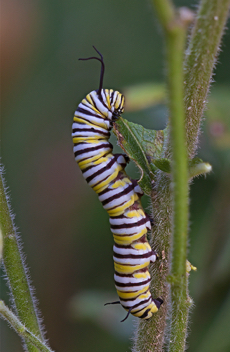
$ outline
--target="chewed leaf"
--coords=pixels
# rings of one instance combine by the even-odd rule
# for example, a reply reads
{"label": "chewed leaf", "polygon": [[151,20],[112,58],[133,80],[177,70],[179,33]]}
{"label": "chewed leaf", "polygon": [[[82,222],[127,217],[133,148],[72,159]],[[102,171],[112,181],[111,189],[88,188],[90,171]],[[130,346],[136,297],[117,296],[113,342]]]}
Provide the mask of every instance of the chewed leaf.
{"label": "chewed leaf", "polygon": [[114,124],[114,132],[118,139],[119,144],[125,152],[137,165],[141,172],[141,176],[138,182],[143,191],[148,195],[150,195],[152,187],[152,180],[154,180],[154,172],[157,168],[152,163],[154,159],[159,158],[163,146],[164,138],[164,131],[160,130],[158,131],[145,129],[143,126],[129,122],[121,117],[119,121]]}

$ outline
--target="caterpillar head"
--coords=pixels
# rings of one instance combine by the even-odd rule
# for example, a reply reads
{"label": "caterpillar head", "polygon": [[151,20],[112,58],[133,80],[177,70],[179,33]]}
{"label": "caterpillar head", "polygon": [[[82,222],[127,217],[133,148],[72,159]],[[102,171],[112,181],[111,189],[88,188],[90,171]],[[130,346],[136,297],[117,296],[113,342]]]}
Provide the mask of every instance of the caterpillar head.
{"label": "caterpillar head", "polygon": [[125,98],[124,97],[120,92],[112,90],[113,89],[103,89],[100,91],[102,102],[103,100],[104,105],[107,105],[108,110],[110,113],[108,114],[108,118],[113,122],[117,120],[121,115],[123,113],[124,109]]}

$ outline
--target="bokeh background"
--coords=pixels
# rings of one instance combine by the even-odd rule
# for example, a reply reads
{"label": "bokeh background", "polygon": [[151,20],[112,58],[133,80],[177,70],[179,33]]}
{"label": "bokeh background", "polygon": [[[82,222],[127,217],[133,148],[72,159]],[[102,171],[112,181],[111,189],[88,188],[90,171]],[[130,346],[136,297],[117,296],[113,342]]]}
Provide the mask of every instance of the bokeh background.
{"label": "bokeh background", "polygon": [[[83,97],[92,90],[97,89],[99,81],[99,63],[95,61],[82,62],[77,59],[94,55],[92,44],[103,53],[106,65],[104,87],[118,89],[125,92],[127,87],[154,82],[160,88],[165,76],[163,39],[159,24],[149,1],[117,0],[83,0],[7,0],[2,5],[2,92],[1,153],[12,204],[23,243],[26,259],[39,303],[50,344],[55,351],[76,352],[88,351],[101,352],[126,351],[130,350],[132,331],[136,319],[132,317],[121,326],[120,320],[125,316],[122,308],[117,306],[104,307],[104,303],[116,299],[113,281],[112,240],[107,216],[96,196],[83,179],[72,153],[71,128],[73,112]],[[230,72],[229,68],[230,46],[230,30],[226,29],[219,60],[200,138],[199,156],[213,165],[213,171],[209,176],[195,179],[191,188],[190,238],[188,259],[199,269],[196,273],[191,273],[190,293],[195,303],[191,316],[188,352],[230,351],[230,127]],[[124,117],[134,122],[138,122],[148,128],[163,129],[167,121],[167,110],[163,102],[159,102],[138,111],[125,113]],[[21,341],[5,322],[0,321],[1,352],[22,352]],[[181,0],[174,2],[180,6],[188,6],[195,11],[198,1]],[[8,290],[3,278],[1,284],[1,298],[9,302]],[[138,174],[131,165],[130,174]]]}

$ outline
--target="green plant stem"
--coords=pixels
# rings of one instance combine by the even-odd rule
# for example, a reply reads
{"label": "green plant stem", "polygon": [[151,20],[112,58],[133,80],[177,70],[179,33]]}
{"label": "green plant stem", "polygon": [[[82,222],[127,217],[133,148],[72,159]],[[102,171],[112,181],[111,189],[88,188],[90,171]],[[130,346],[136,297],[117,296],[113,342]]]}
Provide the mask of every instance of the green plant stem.
{"label": "green plant stem", "polygon": [[168,311],[169,295],[169,285],[166,279],[169,273],[169,263],[168,261],[170,245],[171,225],[172,208],[171,204],[172,202],[170,188],[170,178],[163,173],[159,171],[156,176],[156,181],[155,183],[157,192],[153,191],[152,198],[154,205],[153,212],[154,218],[153,235],[150,241],[150,245],[159,254],[159,260],[152,265],[151,264],[149,270],[152,278],[150,286],[150,290],[154,298],[161,297],[164,302],[161,306],[160,309],[149,321],[139,320],[134,339],[133,352],[162,352],[165,339],[164,333],[166,326],[166,319]]}
{"label": "green plant stem", "polygon": [[0,265],[1,263],[2,256],[3,246],[3,238],[1,228],[0,229]]}
{"label": "green plant stem", "polygon": [[[19,247],[17,235],[14,227],[12,214],[11,214],[1,174],[0,181],[1,207],[0,223],[3,237],[3,261],[9,285],[14,302],[18,317],[25,326],[35,335],[40,339],[43,340],[43,338],[38,321],[30,287],[28,280],[28,270],[26,270],[22,259],[22,254]],[[29,342],[27,344],[27,348],[29,352],[34,352],[38,351],[34,345]]]}
{"label": "green plant stem", "polygon": [[187,331],[187,325],[189,309],[187,302],[187,283],[186,268],[187,246],[188,208],[188,165],[185,135],[185,119],[183,97],[183,60],[186,30],[183,25],[178,25],[166,35],[168,78],[169,97],[170,119],[169,123],[170,129],[170,150],[172,147],[172,174],[173,208],[173,227],[171,257],[171,270],[170,274],[172,279],[171,286],[171,325],[169,341],[169,351],[184,351]]}
{"label": "green plant stem", "polygon": [[[187,171],[186,150],[183,144],[182,149],[182,162],[178,143],[186,142],[187,146],[190,159],[194,156],[197,146],[200,124],[215,62],[221,38],[228,14],[229,0],[203,0],[200,5],[197,17],[190,41],[189,48],[186,53],[185,68],[185,105],[186,117],[185,121],[186,135],[186,141],[180,128],[183,130],[183,108],[181,96],[183,89],[181,85],[182,73],[181,52],[170,55],[174,49],[173,44],[181,46],[184,40],[182,34],[178,43],[174,36],[173,31],[177,26],[176,15],[171,2],[159,0],[153,0],[157,13],[165,32],[169,81],[169,99],[171,122],[171,141],[176,154],[173,155],[173,184],[175,193],[174,198],[174,233],[172,243],[172,269],[170,279],[171,287],[172,317],[171,333],[169,347],[169,351],[184,351],[188,312],[191,305],[191,300],[188,296],[185,260],[186,256],[187,208],[187,182],[186,177]],[[155,223],[153,230],[153,239],[151,245],[159,252],[161,263],[149,268],[155,280],[151,285],[151,291],[164,299],[164,303],[159,312],[150,322],[140,321],[134,341],[133,351],[159,352],[163,350],[164,342],[164,333],[168,308],[169,286],[166,279],[169,272],[171,231],[171,218],[172,212],[170,180],[159,170],[157,177],[152,198],[153,211]],[[170,139],[161,158],[171,158],[171,151]],[[174,134],[173,125],[177,129],[177,122],[182,123],[179,128],[179,136]],[[174,80],[178,73],[179,91]],[[181,211],[184,215],[180,224],[180,216],[176,215]],[[179,185],[180,173],[183,178],[181,186]],[[177,110],[179,114],[179,118],[175,115]],[[181,205],[186,204],[184,209]]]}
{"label": "green plant stem", "polygon": [[[186,32],[186,25],[176,13],[171,2],[155,0],[153,1],[163,28],[165,33],[167,57],[168,83],[170,116],[170,134],[163,157],[169,157],[172,155],[172,174],[174,190],[173,195],[174,213],[174,228],[172,245],[172,274],[179,284],[171,286],[172,308],[174,307],[174,302],[178,302],[178,297],[181,297],[180,304],[184,308],[187,296],[186,275],[186,260],[188,205],[188,168],[185,135],[183,93],[183,60]],[[154,193],[152,198],[154,211],[154,218],[157,229],[154,229],[154,248],[161,251],[160,264],[156,265],[154,269],[150,268],[154,278],[154,291],[164,299],[164,303],[154,318],[149,322],[147,328],[146,322],[140,322],[138,332],[135,339],[134,351],[151,351],[158,352],[162,351],[165,340],[164,335],[168,311],[169,291],[169,286],[166,279],[169,273],[171,232],[172,200],[170,186],[170,179],[159,171],[156,183],[156,194]],[[184,324],[180,324],[180,330],[176,336],[176,340],[181,341],[184,345],[188,311],[182,308]],[[176,314],[176,310],[173,310],[174,320],[182,320]],[[169,147],[170,143],[172,147],[172,153]],[[146,327],[149,331],[146,335]]]}
{"label": "green plant stem", "polygon": [[189,158],[193,158],[197,149],[200,125],[206,103],[207,95],[209,91],[210,83],[213,74],[213,70],[216,62],[221,40],[229,12],[230,0],[202,0],[199,7],[198,12],[194,26],[192,30],[191,36],[188,48],[186,52],[185,65],[185,99],[187,145]]}
{"label": "green plant stem", "polygon": [[164,30],[168,31],[172,22],[172,25],[175,19],[175,11],[174,6],[171,0],[152,0],[153,4],[153,5],[155,8],[160,22]]}
{"label": "green plant stem", "polygon": [[52,352],[52,350],[47,346],[37,337],[28,330],[19,320],[7,306],[5,305],[3,301],[0,301],[0,316],[2,316],[15,330],[18,334],[20,336],[27,341],[28,344],[31,344],[38,348],[39,351],[44,352]]}

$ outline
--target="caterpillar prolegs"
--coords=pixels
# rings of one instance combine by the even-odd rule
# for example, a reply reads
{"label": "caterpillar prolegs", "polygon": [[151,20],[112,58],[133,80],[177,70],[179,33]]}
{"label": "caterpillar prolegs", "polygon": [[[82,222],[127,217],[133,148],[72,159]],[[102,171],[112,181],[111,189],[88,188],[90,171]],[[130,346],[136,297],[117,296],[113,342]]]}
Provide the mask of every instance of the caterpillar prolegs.
{"label": "caterpillar prolegs", "polygon": [[73,149],[75,157],[85,179],[98,195],[103,207],[109,213],[111,230],[114,238],[113,256],[115,273],[114,275],[115,285],[120,301],[113,303],[120,303],[128,313],[124,321],[130,313],[147,321],[158,309],[163,302],[161,298],[153,299],[149,290],[150,276],[148,269],[150,262],[155,262],[157,255],[151,248],[146,238],[147,232],[151,227],[149,218],[143,210],[140,200],[143,193],[137,182],[129,178],[124,170],[129,160],[125,154],[112,154],[113,147],[109,140],[113,123],[117,120],[124,110],[124,96],[120,93],[111,89],[103,89],[104,64],[102,55],[94,48],[101,57],[92,57],[80,60],[96,59],[101,62],[101,73],[99,89],[91,92],[79,104],[74,116],[72,128],[72,136],[74,145]]}

